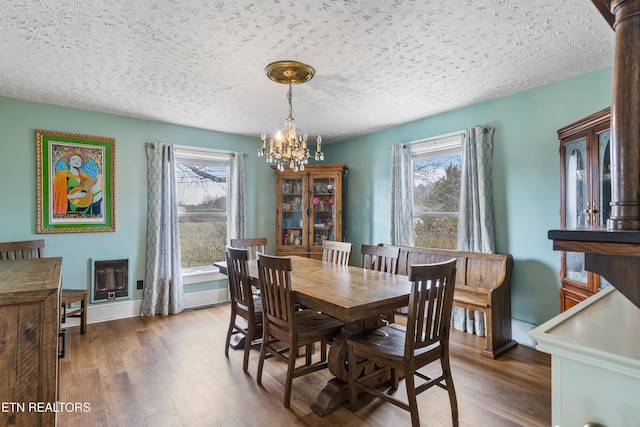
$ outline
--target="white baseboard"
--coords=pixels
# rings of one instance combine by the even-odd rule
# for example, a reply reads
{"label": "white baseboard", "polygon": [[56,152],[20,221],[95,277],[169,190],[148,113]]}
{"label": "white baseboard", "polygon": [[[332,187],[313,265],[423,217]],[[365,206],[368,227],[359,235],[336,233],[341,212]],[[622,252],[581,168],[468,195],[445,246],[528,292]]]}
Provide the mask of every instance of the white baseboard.
{"label": "white baseboard", "polygon": [[[87,307],[87,324],[140,316],[142,300],[127,300],[110,303],[91,304]],[[185,308],[195,308],[212,305],[228,301],[228,288],[217,289],[185,293],[184,298],[185,304]],[[74,317],[69,319],[61,326],[66,327],[79,325],[79,318]]]}
{"label": "white baseboard", "polygon": [[520,344],[528,347],[535,348],[537,343],[528,335],[529,331],[535,328],[535,326],[529,324],[514,320],[512,320],[512,338]]}
{"label": "white baseboard", "polygon": [[117,302],[94,304],[88,306],[87,313],[87,323],[97,323],[106,321],[139,316],[140,315],[142,300],[126,300]]}
{"label": "white baseboard", "polygon": [[224,302],[229,301],[228,288],[221,288],[217,289],[186,293],[184,298],[185,300],[185,308],[196,308],[208,306]]}

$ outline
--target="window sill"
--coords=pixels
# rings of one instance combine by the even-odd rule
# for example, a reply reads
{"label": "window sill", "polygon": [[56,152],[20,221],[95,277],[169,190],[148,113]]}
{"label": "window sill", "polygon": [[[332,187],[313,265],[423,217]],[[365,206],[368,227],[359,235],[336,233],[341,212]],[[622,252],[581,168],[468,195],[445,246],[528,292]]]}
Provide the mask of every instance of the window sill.
{"label": "window sill", "polygon": [[207,268],[195,269],[191,269],[187,271],[183,271],[182,276],[183,285],[186,285],[200,283],[227,279],[227,276],[219,272],[219,268],[213,268],[205,267]]}

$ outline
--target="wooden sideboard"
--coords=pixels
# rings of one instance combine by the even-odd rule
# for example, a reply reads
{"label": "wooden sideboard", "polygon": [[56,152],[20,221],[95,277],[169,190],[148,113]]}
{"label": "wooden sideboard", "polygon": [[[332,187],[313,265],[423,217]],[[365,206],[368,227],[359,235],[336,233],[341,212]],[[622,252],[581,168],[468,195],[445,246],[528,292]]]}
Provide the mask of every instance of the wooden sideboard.
{"label": "wooden sideboard", "polygon": [[62,257],[0,261],[0,354],[0,401],[2,405],[0,425],[31,426],[55,426],[57,422],[56,404],[58,397],[58,385],[60,313],[60,290]]}

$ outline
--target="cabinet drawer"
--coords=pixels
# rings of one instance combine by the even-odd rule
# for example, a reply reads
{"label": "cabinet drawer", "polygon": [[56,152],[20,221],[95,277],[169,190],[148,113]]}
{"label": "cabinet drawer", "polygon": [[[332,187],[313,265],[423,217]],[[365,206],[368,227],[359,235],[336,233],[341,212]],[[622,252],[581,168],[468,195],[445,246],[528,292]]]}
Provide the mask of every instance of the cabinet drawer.
{"label": "cabinet drawer", "polygon": [[561,313],[569,309],[583,301],[592,295],[592,294],[571,289],[564,287],[560,289],[560,301],[561,307],[560,306]]}

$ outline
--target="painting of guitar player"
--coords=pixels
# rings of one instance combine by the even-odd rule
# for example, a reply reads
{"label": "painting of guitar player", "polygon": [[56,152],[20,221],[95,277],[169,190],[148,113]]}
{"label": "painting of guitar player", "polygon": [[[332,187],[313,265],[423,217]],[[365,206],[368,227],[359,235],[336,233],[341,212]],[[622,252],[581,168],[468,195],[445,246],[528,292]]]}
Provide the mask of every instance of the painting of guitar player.
{"label": "painting of guitar player", "polygon": [[37,181],[38,206],[37,233],[95,232],[104,231],[115,231],[115,198],[114,177],[115,139],[111,138],[38,130],[36,135],[37,149]]}

